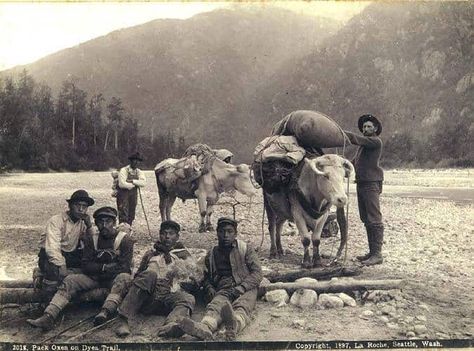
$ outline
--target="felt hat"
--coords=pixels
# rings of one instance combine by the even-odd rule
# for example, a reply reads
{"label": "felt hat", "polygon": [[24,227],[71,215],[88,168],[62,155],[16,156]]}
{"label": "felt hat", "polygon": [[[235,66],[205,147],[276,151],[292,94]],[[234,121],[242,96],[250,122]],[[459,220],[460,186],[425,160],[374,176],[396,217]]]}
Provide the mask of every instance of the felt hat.
{"label": "felt hat", "polygon": [[363,126],[365,122],[370,121],[372,122],[377,129],[375,134],[379,136],[382,130],[382,125],[380,121],[374,116],[370,114],[360,116],[358,122],[358,127],[361,132],[363,132]]}
{"label": "felt hat", "polygon": [[87,192],[87,191],[80,189],[81,190],[77,190],[71,195],[70,199],[65,200],[69,203],[83,201],[87,203],[88,206],[92,206],[93,205],[95,201],[91,198]]}
{"label": "felt hat", "polygon": [[134,160],[143,161],[143,158],[141,156],[139,152],[137,152],[133,154],[128,157],[128,158],[130,161],[136,159]]}

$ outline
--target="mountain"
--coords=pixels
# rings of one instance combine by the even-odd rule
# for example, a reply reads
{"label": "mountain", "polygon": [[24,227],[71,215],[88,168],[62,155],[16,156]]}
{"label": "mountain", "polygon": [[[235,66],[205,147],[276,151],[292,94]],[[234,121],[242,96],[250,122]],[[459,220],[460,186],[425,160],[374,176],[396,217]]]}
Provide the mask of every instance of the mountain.
{"label": "mountain", "polygon": [[368,6],[358,15],[353,17],[337,34],[329,38],[313,52],[300,60],[294,60],[281,67],[282,74],[268,81],[266,86],[261,88],[260,105],[254,107],[253,114],[263,116],[268,130],[271,125],[292,110],[307,109],[321,111],[331,116],[345,128],[355,130],[356,118],[364,113],[371,113],[381,118],[383,122],[386,147],[386,164],[396,164],[400,161],[408,162],[427,161],[439,162],[443,157],[474,163],[474,154],[471,147],[474,136],[474,77],[473,54],[474,31],[473,26],[474,6],[472,2],[378,2]]}
{"label": "mountain", "polygon": [[[120,30],[46,57],[34,63],[7,71],[2,74],[18,73],[25,68],[37,81],[43,81],[57,92],[64,80],[74,76],[77,86],[91,94],[101,91],[107,97],[116,96],[122,98],[125,105],[140,122],[143,134],[154,128],[160,130],[168,128],[176,129],[189,140],[208,142],[217,147],[233,147],[227,143],[230,139],[234,140],[233,129],[242,128],[238,125],[243,107],[256,98],[257,86],[277,72],[281,64],[297,57],[302,57],[313,51],[321,40],[336,32],[340,24],[332,20],[299,15],[289,11],[268,7],[263,10],[219,10],[198,15],[186,20],[167,19],[154,21],[134,27]],[[229,123],[233,123],[235,128],[228,129]]]}
{"label": "mountain", "polygon": [[37,80],[43,80],[57,92],[64,79],[74,76],[78,86],[91,94],[101,91],[106,97],[117,96],[122,98],[126,107],[140,121],[142,134],[171,129],[176,130],[175,135],[185,136],[187,142],[205,142],[215,147],[232,149],[239,161],[249,162],[255,145],[269,133],[272,125],[292,110],[307,109],[320,111],[332,117],[345,129],[355,130],[357,116],[368,113],[378,116],[383,122],[384,165],[474,166],[474,129],[473,2],[418,2],[374,2],[344,25],[328,19],[309,17],[283,10],[268,7],[263,10],[219,10],[198,15],[186,20],[157,20],[138,26],[121,30],[49,56],[35,63],[0,73],[4,75],[18,72],[24,68]]}

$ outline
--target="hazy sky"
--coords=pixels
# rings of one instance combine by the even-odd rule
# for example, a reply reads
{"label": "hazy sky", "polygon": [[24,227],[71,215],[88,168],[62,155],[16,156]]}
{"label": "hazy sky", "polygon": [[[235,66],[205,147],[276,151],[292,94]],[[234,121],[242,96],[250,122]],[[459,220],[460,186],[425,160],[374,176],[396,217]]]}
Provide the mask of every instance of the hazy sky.
{"label": "hazy sky", "polygon": [[[185,19],[201,12],[211,11],[219,7],[236,6],[236,3],[228,2],[132,2],[96,3],[90,2],[76,3],[17,3],[11,3],[0,1],[0,71],[14,66],[33,62],[47,55],[103,35],[120,28],[133,26],[159,18],[178,18]],[[267,1],[260,3],[238,3],[237,6],[251,6],[262,7],[274,5],[292,10],[296,12],[333,18],[345,21],[363,9],[370,2],[316,1]]]}

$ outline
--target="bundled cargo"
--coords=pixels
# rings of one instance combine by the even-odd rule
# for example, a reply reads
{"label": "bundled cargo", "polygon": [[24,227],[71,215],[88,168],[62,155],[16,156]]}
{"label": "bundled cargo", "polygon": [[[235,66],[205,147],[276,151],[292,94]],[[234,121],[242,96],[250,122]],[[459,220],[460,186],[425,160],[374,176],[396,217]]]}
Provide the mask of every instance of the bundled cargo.
{"label": "bundled cargo", "polygon": [[275,124],[272,130],[272,135],[290,135],[295,137],[299,145],[311,151],[322,148],[341,147],[350,144],[340,126],[329,117],[319,112],[304,110],[298,110],[291,113]]}
{"label": "bundled cargo", "polygon": [[306,152],[298,143],[294,137],[290,136],[272,136],[266,138],[257,145],[254,154],[253,170],[255,179],[260,186],[269,193],[277,191],[290,183],[294,169],[304,157]]}

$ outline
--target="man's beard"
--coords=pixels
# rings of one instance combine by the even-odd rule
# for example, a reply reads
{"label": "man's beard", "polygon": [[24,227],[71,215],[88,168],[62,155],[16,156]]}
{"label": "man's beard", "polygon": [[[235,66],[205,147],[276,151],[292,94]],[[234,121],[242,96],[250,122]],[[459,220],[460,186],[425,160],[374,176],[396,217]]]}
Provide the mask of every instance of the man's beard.
{"label": "man's beard", "polygon": [[109,238],[114,236],[115,230],[113,229],[103,228],[100,232],[101,235],[106,238]]}

